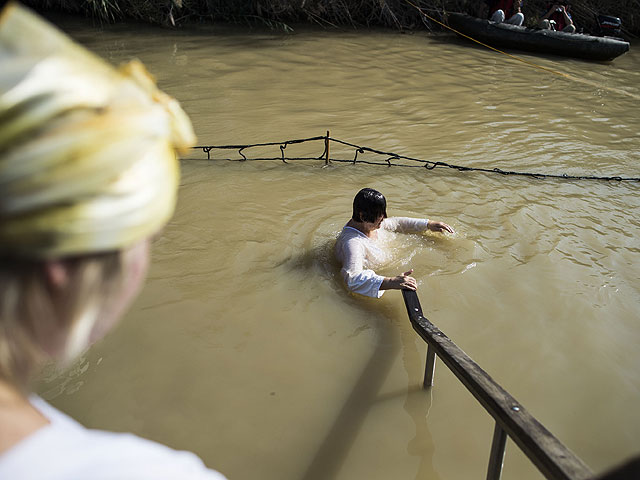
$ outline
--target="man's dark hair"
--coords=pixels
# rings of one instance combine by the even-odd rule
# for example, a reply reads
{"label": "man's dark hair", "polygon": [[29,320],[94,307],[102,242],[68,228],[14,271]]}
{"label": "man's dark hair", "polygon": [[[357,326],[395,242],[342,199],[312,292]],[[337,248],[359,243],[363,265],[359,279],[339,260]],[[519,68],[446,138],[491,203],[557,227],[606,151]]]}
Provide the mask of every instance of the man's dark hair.
{"label": "man's dark hair", "polygon": [[364,188],[357,193],[353,202],[353,210],[352,219],[357,222],[367,222],[374,223],[382,216],[387,219],[386,208],[386,198],[379,192],[371,188]]}

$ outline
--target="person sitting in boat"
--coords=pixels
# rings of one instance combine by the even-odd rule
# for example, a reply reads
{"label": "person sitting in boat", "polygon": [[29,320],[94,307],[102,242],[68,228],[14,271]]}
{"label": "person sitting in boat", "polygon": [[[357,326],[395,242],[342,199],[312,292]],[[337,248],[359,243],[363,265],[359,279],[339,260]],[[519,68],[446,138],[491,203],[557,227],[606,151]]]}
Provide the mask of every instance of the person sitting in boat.
{"label": "person sitting in boat", "polygon": [[341,273],[348,289],[356,293],[380,299],[386,289],[403,289],[416,290],[417,284],[416,279],[410,276],[413,270],[408,271],[394,277],[386,277],[375,273],[370,266],[383,263],[388,257],[379,245],[380,237],[388,231],[401,232],[419,232],[428,231],[454,233],[453,228],[443,222],[417,218],[399,217],[387,218],[385,197],[379,192],[371,188],[364,188],[357,193],[354,199],[352,217],[344,227],[337,240],[335,248],[336,256],[342,265]]}
{"label": "person sitting in boat", "polygon": [[522,0],[486,0],[488,7],[488,18],[495,23],[503,23],[503,22],[519,26],[523,25],[524,19],[524,15],[521,10],[522,6]]}
{"label": "person sitting in boat", "polygon": [[539,27],[543,29],[551,29],[568,33],[575,33],[576,29],[570,14],[571,4],[567,1],[560,1],[560,2],[548,5],[548,10],[541,19]]}

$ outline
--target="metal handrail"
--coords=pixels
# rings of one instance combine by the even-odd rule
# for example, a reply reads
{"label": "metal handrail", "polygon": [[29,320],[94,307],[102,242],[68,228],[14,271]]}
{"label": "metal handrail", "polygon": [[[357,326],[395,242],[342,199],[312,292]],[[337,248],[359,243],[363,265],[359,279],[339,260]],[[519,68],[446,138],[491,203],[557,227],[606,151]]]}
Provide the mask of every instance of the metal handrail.
{"label": "metal handrail", "polygon": [[487,480],[497,480],[501,477],[507,434],[547,479],[556,480],[585,480],[593,478],[594,474],[586,464],[565,446],[553,435],[461,349],[423,315],[417,292],[409,290],[402,291],[409,318],[414,329],[428,345],[423,386],[429,389],[433,384],[436,356],[440,358],[452,372],[495,420],[495,426],[487,476]]}

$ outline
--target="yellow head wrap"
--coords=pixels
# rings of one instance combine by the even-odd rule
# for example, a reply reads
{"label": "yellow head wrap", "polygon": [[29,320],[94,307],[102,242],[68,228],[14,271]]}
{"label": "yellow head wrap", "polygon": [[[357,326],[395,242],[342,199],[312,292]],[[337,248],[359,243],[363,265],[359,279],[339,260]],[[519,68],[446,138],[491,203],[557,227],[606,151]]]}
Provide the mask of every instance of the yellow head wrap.
{"label": "yellow head wrap", "polygon": [[0,255],[15,254],[38,258],[90,253],[118,249],[132,244],[153,234],[167,222],[174,209],[179,173],[176,151],[183,151],[196,142],[190,122],[176,101],[157,89],[153,79],[137,60],[117,70],[75,43],[56,29],[19,4],[9,2],[0,15]]}

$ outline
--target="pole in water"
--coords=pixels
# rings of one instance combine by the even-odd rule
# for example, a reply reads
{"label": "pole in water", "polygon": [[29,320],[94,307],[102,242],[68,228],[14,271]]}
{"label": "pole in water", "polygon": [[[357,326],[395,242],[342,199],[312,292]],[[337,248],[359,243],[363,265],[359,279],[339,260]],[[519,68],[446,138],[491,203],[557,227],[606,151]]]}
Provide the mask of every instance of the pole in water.
{"label": "pole in water", "polygon": [[326,155],[325,162],[325,166],[329,164],[330,160],[329,153],[329,141],[330,133],[328,129],[326,133],[325,144],[325,149]]}

